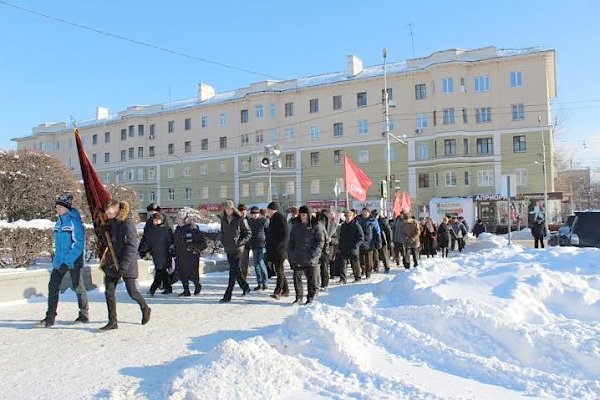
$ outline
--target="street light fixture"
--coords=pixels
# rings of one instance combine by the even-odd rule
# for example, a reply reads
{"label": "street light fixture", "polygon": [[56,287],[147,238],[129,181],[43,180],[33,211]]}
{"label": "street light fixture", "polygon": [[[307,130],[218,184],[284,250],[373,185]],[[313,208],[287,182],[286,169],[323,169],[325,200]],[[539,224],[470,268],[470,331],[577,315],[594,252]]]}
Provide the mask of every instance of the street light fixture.
{"label": "street light fixture", "polygon": [[281,151],[279,145],[267,145],[265,148],[265,157],[261,161],[261,166],[268,169],[268,188],[267,201],[269,204],[272,200],[272,168],[281,168],[282,164],[280,158]]}
{"label": "street light fixture", "polygon": [[544,131],[542,124],[542,117],[538,115],[538,121],[540,126],[542,142],[542,163],[544,183],[544,223],[547,234],[549,234],[548,221],[548,200],[547,177],[546,151]]}

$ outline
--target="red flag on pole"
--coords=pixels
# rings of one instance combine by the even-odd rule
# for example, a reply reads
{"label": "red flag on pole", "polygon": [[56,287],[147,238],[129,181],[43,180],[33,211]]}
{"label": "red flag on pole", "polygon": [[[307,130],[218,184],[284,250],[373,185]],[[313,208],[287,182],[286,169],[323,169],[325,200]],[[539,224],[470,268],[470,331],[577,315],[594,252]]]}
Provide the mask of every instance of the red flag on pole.
{"label": "red flag on pole", "polygon": [[396,192],[394,200],[393,208],[394,216],[395,217],[401,214],[401,212],[409,212],[412,208],[412,201],[409,196],[407,192],[402,192],[400,195],[400,192]]}
{"label": "red flag on pole", "polygon": [[367,196],[367,192],[371,186],[372,182],[366,173],[360,168],[346,155],[344,156],[345,184],[347,192],[359,201],[365,201]]}
{"label": "red flag on pole", "polygon": [[394,218],[395,218],[400,215],[402,211],[401,202],[401,195],[398,191],[397,193],[396,191],[394,199],[393,208]]}
{"label": "red flag on pole", "polygon": [[107,236],[102,231],[102,226],[104,222],[104,205],[111,200],[111,196],[106,190],[102,182],[93,168],[84,150],[80,135],[78,129],[75,129],[74,132],[78,155],[80,163],[81,172],[87,200],[94,226],[95,232],[98,238],[99,242],[100,257],[102,257],[108,245]]}

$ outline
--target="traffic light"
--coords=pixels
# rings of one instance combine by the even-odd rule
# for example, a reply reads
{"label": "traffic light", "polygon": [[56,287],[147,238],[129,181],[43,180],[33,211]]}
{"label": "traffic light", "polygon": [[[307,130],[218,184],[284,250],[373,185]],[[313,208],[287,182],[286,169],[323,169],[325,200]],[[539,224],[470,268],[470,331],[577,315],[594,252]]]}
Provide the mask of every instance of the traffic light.
{"label": "traffic light", "polygon": [[381,198],[386,199],[388,198],[388,185],[387,180],[382,180],[380,190]]}

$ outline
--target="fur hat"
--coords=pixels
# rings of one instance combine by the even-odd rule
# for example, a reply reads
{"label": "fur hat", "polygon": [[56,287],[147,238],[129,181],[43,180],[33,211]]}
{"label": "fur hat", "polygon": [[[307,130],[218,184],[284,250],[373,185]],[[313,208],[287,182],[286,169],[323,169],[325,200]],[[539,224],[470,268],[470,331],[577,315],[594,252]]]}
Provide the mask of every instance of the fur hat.
{"label": "fur hat", "polygon": [[300,205],[299,212],[299,213],[303,213],[311,215],[309,214],[311,213],[309,207],[305,205],[301,206]]}
{"label": "fur hat", "polygon": [[279,208],[277,202],[273,201],[269,203],[267,207],[268,209],[277,211]]}
{"label": "fur hat", "polygon": [[73,197],[71,194],[65,193],[57,197],[55,203],[57,205],[61,205],[65,207],[70,210],[72,207]]}
{"label": "fur hat", "polygon": [[161,210],[160,206],[157,204],[153,202],[149,204],[148,203],[147,210],[148,212],[153,211],[155,211],[160,212]]}
{"label": "fur hat", "polygon": [[241,203],[238,205],[238,209],[240,212],[248,210],[248,208],[245,204]]}
{"label": "fur hat", "polygon": [[233,201],[229,200],[225,200],[222,204],[223,209],[227,209],[230,208],[235,209],[235,205]]}

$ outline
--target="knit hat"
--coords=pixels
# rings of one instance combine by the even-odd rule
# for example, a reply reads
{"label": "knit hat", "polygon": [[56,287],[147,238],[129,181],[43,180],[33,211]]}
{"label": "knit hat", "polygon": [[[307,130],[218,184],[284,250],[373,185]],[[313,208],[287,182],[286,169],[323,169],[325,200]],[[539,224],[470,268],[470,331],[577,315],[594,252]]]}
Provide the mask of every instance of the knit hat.
{"label": "knit hat", "polygon": [[273,201],[269,203],[267,207],[268,209],[277,211],[279,208],[277,202]]}
{"label": "knit hat", "polygon": [[73,196],[71,194],[65,193],[57,197],[55,203],[57,205],[61,205],[69,209],[69,211],[72,207]]}
{"label": "knit hat", "polygon": [[310,214],[310,210],[308,206],[304,205],[299,207],[299,213],[301,213]]}
{"label": "knit hat", "polygon": [[250,213],[253,214],[259,214],[260,212],[259,208],[256,206],[252,206],[250,210]]}

